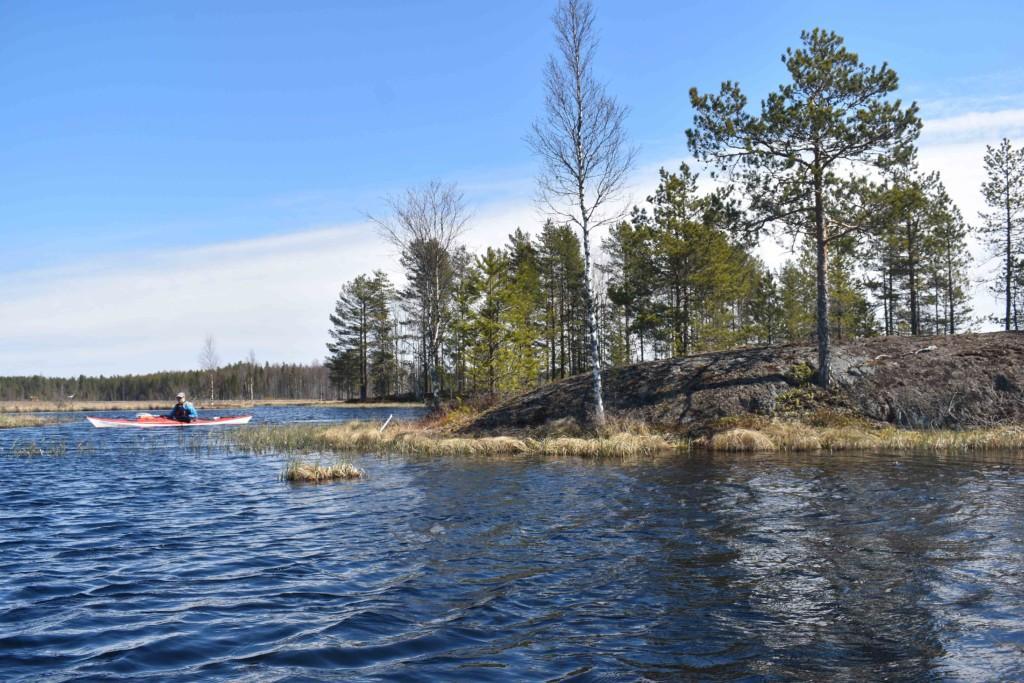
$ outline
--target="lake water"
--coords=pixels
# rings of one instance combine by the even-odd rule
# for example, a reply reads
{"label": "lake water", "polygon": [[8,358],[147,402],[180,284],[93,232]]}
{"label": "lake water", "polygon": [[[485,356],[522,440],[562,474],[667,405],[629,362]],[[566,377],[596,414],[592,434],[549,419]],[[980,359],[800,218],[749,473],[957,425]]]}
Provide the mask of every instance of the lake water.
{"label": "lake water", "polygon": [[[407,458],[366,455],[349,458],[369,473],[365,480],[317,486],[289,486],[278,479],[285,459],[205,447],[201,431],[94,430],[77,414],[69,422],[37,429],[0,430],[0,680],[23,680],[575,680],[1024,680],[1024,464],[1012,456],[972,458],[864,454],[781,457],[685,455],[630,462],[536,459]],[[391,411],[260,407],[253,423],[386,417]],[[65,443],[65,455],[18,455],[30,441],[46,448]]]}

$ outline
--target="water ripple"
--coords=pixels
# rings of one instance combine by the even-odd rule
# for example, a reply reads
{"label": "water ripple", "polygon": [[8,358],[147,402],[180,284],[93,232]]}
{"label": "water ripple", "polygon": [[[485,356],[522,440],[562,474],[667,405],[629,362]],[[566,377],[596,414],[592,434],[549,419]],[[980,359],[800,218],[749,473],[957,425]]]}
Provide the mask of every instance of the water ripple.
{"label": "water ripple", "polygon": [[[1003,680],[1024,678],[1024,498],[1024,468],[1013,457],[963,460],[872,455],[772,458],[689,456],[635,464],[550,460],[496,460],[359,457],[368,479],[325,486],[290,486],[278,480],[282,459],[221,451],[201,435],[95,430],[76,423],[0,433],[0,678],[7,680],[462,680],[473,681],[792,680]],[[352,418],[352,410],[260,409],[259,421],[312,421]],[[78,444],[64,455],[16,457],[12,445],[30,441]]]}

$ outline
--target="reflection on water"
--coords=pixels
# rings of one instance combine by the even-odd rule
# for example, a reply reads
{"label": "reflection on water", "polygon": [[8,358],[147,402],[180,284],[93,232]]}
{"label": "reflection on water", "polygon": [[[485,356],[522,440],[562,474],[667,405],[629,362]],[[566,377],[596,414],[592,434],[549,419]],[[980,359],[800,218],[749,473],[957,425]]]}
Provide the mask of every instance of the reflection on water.
{"label": "reflection on water", "polygon": [[[571,460],[357,457],[369,479],[322,486],[291,486],[278,481],[282,459],[191,448],[181,434],[89,429],[77,423],[0,433],[0,453],[18,440],[62,440],[91,447],[59,457],[0,457],[0,671],[4,680],[150,677],[155,680],[252,679],[628,680],[951,679],[987,680],[1024,678],[1023,467],[1010,456],[967,460],[885,455],[770,457],[692,455],[626,463]],[[261,409],[257,421],[351,419],[338,410]]]}

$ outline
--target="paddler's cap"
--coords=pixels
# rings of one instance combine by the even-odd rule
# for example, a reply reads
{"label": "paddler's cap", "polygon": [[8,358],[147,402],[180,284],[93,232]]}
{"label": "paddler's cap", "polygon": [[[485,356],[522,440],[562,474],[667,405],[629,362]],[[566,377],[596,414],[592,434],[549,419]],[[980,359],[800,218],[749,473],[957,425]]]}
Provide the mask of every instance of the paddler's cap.
{"label": "paddler's cap", "polygon": [[176,398],[185,398],[185,396],[186,396],[184,392],[180,392],[176,394]]}

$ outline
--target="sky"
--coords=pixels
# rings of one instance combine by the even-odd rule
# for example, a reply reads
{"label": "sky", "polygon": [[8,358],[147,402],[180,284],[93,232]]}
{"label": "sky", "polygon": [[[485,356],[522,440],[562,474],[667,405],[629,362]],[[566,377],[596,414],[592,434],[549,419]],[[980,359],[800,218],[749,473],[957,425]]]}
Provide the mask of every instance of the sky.
{"label": "sky", "polygon": [[[233,1],[145,3],[0,0],[0,368],[0,375],[104,375],[196,368],[204,338],[213,335],[222,362],[241,360],[252,351],[260,361],[307,363],[324,357],[329,315],[342,283],[378,267],[400,278],[397,256],[378,236],[367,216],[386,214],[386,198],[435,179],[458,184],[473,215],[466,241],[471,248],[500,245],[516,227],[536,232],[545,217],[534,201],[537,164],[523,138],[543,106],[542,68],[553,46],[550,18],[555,2]],[[629,112],[627,130],[640,152],[625,201],[639,202],[656,187],[658,167],[674,168],[689,157],[684,135],[692,120],[688,89],[716,90],[723,79],[737,81],[755,103],[785,80],[781,52],[799,44],[800,30],[819,26],[838,32],[867,64],[888,63],[900,77],[900,99],[918,102],[925,125],[920,144],[921,167],[938,171],[969,222],[978,219],[984,147],[1005,137],[1024,144],[1024,4],[1013,2],[774,2],[700,3],[671,0],[594,1],[600,40],[594,72]],[[981,245],[973,245],[978,280],[996,267]],[[973,301],[979,313],[997,312],[997,301],[980,285]],[[775,243],[761,249],[773,267],[787,256]]]}

